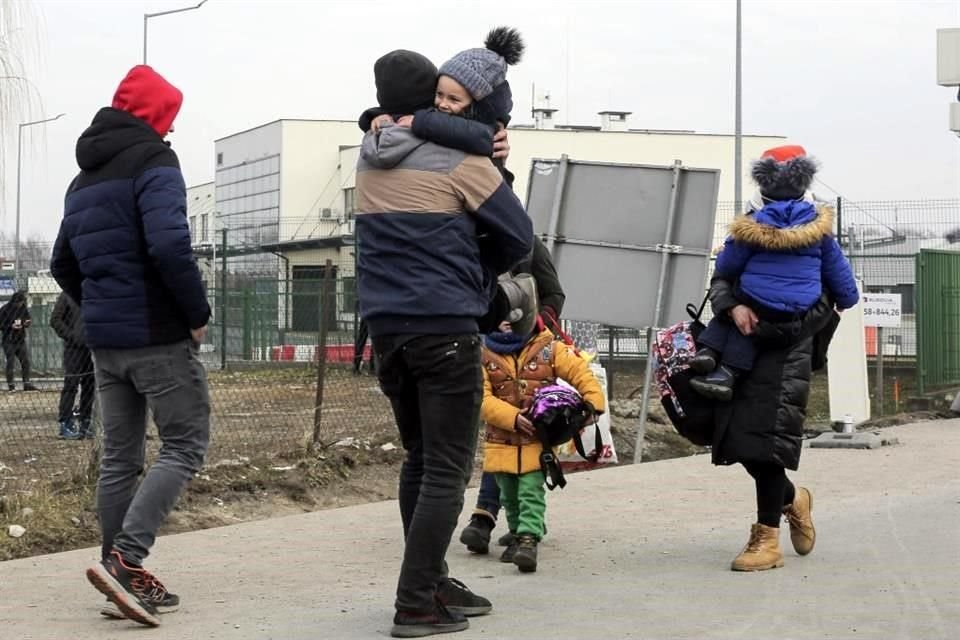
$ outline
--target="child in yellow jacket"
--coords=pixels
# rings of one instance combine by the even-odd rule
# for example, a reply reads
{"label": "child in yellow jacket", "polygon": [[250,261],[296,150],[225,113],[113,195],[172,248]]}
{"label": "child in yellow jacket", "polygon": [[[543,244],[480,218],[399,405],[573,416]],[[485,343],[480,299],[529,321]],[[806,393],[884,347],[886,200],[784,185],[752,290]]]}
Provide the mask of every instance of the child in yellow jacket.
{"label": "child in yellow jacket", "polygon": [[544,521],[546,508],[544,478],[539,459],[543,448],[526,413],[538,388],[556,383],[558,377],[573,386],[598,413],[605,411],[603,390],[586,362],[564,343],[556,340],[550,330],[537,331],[528,336],[511,333],[509,322],[500,325],[500,331],[486,335],[482,357],[484,376],[484,393],[480,416],[486,424],[484,471],[494,473],[500,489],[501,502],[506,512],[510,531],[516,535],[501,557],[501,562],[511,562],[524,572],[537,571],[537,546],[545,531]]}

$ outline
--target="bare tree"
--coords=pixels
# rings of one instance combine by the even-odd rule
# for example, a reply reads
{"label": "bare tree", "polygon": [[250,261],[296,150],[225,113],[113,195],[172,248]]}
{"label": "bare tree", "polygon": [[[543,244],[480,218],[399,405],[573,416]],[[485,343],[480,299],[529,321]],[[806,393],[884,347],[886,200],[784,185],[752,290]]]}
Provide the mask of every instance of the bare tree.
{"label": "bare tree", "polygon": [[29,62],[36,59],[41,39],[39,29],[33,15],[31,4],[28,0],[0,0],[0,202],[6,192],[5,175],[6,145],[8,141],[17,139],[17,125],[33,112],[42,111],[42,105],[38,91],[28,76]]}

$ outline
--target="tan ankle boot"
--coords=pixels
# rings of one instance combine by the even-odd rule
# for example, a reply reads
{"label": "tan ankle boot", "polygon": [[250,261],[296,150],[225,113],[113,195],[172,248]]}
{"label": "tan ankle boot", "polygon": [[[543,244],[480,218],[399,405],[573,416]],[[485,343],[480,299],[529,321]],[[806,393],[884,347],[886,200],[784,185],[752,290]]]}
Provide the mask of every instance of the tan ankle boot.
{"label": "tan ankle boot", "polygon": [[750,538],[746,546],[732,563],[731,568],[735,571],[757,571],[766,570],[783,566],[783,555],[779,546],[779,528],[769,527],[758,523],[752,525]]}
{"label": "tan ankle boot", "polygon": [[813,550],[816,537],[815,530],[812,520],[812,494],[807,488],[797,487],[794,502],[783,510],[789,523],[791,540],[794,550],[800,555],[807,555]]}

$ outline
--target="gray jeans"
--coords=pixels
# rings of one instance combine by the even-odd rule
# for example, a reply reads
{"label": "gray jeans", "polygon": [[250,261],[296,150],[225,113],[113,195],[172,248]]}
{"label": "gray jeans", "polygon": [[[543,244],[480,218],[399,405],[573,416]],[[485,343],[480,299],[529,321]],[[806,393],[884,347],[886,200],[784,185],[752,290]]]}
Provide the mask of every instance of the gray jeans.
{"label": "gray jeans", "polygon": [[[103,539],[102,553],[105,557],[116,548],[127,561],[140,565],[154,543],[157,532],[194,473],[202,467],[209,442],[209,422],[210,406],[205,369],[199,361],[193,343],[188,340],[171,344],[131,349],[98,349],[94,351],[95,371],[103,421],[103,446],[97,500]],[[137,481],[145,465],[146,407],[151,409],[161,442],[159,455],[137,488]]]}

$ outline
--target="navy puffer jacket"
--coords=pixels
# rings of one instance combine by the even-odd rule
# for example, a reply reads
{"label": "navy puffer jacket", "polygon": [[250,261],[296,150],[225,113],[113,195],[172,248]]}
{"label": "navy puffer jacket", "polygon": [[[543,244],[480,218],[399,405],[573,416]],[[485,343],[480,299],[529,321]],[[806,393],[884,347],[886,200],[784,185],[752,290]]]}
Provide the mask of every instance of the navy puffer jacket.
{"label": "navy puffer jacket", "polygon": [[[77,143],[77,158],[81,171],[67,190],[64,215],[51,260],[51,272],[61,286],[80,305],[89,348],[133,348],[174,342],[190,338],[190,330],[202,327],[209,321],[210,310],[192,249],[187,220],[185,186],[176,155],[163,140],[156,126],[167,130],[173,120],[163,113],[153,122],[118,108],[102,108]],[[161,110],[170,99],[169,93],[158,98]],[[166,87],[154,85],[161,93]],[[149,100],[149,83],[145,92]]]}

